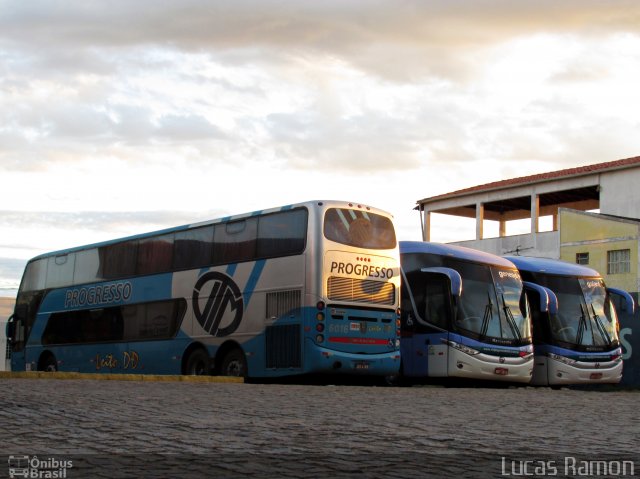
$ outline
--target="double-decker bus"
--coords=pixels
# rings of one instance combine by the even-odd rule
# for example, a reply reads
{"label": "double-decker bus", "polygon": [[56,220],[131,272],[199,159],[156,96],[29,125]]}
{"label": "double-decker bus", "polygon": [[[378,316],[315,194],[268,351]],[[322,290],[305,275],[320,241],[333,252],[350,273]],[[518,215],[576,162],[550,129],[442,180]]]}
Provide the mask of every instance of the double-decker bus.
{"label": "double-decker bus", "polygon": [[386,212],[362,204],[334,201],[313,201],[224,218],[41,255],[28,262],[18,293],[15,311],[7,327],[12,349],[11,370],[25,370],[173,374],[213,374],[252,377],[271,377],[310,373],[349,373],[385,376],[399,371],[399,252],[392,217]]}
{"label": "double-decker bus", "polygon": [[[632,313],[634,309],[634,300],[627,292],[617,289],[607,288],[601,276],[597,271],[585,266],[552,259],[520,256],[507,256],[517,267],[528,286],[527,291],[532,308],[535,363],[532,384],[553,386],[577,384],[618,383],[621,379],[623,366],[621,345],[618,336],[619,325],[616,310],[610,295],[621,295],[626,310]],[[541,307],[546,301],[550,304],[548,308]]]}
{"label": "double-decker bus", "polygon": [[530,382],[533,366],[533,351],[529,307],[520,276],[515,266],[503,258],[464,247],[426,242],[400,242],[402,282],[401,291],[401,331],[402,377],[412,378],[451,377],[508,382],[525,383]]}

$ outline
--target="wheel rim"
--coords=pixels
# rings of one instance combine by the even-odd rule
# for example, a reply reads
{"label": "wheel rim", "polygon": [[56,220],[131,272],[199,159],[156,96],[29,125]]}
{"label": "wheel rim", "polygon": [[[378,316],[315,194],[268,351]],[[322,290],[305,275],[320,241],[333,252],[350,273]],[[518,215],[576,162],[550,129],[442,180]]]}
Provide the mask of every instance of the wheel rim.
{"label": "wheel rim", "polygon": [[225,370],[225,375],[230,376],[240,377],[244,375],[244,365],[242,361],[238,359],[233,359],[227,363],[226,369]]}

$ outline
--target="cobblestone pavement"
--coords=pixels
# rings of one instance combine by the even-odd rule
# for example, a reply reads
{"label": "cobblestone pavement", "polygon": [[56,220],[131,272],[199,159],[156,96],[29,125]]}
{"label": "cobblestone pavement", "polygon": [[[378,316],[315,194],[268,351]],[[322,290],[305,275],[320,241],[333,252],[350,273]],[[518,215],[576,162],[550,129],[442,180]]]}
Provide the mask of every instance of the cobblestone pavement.
{"label": "cobblestone pavement", "polygon": [[[557,475],[582,475],[577,467],[593,460],[610,467],[636,467],[640,475],[640,423],[639,392],[558,390],[526,388],[512,389],[420,387],[399,388],[355,386],[70,380],[34,379],[0,379],[0,448],[4,455],[0,473],[8,475],[8,456],[38,458],[41,478],[57,473],[69,477],[398,477],[498,477],[523,475],[530,472],[549,473],[554,465]],[[574,469],[566,470],[566,460],[573,460]]]}

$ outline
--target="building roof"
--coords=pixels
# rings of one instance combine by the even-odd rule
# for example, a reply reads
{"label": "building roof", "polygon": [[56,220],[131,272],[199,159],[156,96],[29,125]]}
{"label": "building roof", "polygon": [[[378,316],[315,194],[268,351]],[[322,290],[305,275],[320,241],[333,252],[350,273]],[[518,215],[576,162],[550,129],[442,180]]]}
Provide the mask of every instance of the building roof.
{"label": "building roof", "polygon": [[635,167],[640,166],[640,156],[630,158],[595,164],[527,176],[503,180],[475,186],[419,200],[418,204],[439,200],[458,197],[476,193],[509,188],[519,186],[581,176]]}

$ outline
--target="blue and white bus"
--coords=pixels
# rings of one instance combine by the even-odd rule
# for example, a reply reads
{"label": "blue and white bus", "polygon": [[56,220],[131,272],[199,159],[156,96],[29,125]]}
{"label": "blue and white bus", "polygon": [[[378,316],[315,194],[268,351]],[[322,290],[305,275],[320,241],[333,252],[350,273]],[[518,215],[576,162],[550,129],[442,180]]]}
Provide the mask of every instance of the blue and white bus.
{"label": "blue and white bus", "polygon": [[621,346],[618,335],[619,326],[615,307],[611,299],[612,294],[621,295],[626,308],[631,314],[634,309],[634,300],[626,291],[606,287],[601,275],[595,270],[584,266],[553,259],[518,256],[507,256],[517,266],[527,286],[527,291],[532,309],[535,363],[532,385],[553,386],[577,384],[617,383],[621,380],[623,366]]}
{"label": "blue and white bus", "polygon": [[385,376],[399,371],[399,255],[392,217],[388,213],[362,204],[333,201],[314,201],[224,218],[41,255],[28,262],[20,287],[14,313],[6,330],[11,341],[11,366],[14,371],[25,370],[173,374],[212,374],[252,377],[271,377],[310,373],[347,373]]}
{"label": "blue and white bus", "polygon": [[521,383],[530,382],[533,367],[533,350],[529,307],[520,276],[514,265],[503,258],[464,247],[426,242],[400,242],[402,283],[401,290],[401,332],[402,376],[409,378],[451,377]]}

